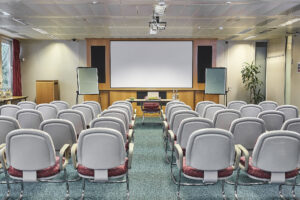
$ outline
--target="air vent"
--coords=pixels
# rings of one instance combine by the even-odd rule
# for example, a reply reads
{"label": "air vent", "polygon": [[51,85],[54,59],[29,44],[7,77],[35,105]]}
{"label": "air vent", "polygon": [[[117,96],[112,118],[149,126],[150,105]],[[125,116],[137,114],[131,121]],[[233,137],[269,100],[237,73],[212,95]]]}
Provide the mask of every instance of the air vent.
{"label": "air vent", "polygon": [[256,26],[264,26],[270,23],[275,20],[275,18],[272,18],[268,19],[257,24]]}
{"label": "air vent", "polygon": [[298,4],[298,5],[291,8],[279,14],[282,15],[289,15],[300,10],[300,4]]}
{"label": "air vent", "polygon": [[11,33],[19,33],[17,32],[12,30],[4,27],[0,27],[0,29],[4,30]]}
{"label": "air vent", "polygon": [[238,33],[239,34],[244,34],[251,31],[253,29],[251,28],[247,29],[246,29]]}

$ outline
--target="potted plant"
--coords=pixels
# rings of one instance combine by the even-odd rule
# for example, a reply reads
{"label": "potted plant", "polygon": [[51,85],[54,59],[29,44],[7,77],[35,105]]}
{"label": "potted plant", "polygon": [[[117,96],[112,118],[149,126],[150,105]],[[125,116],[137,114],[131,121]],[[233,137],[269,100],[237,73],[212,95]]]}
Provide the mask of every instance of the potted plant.
{"label": "potted plant", "polygon": [[260,80],[259,79],[257,75],[261,72],[260,71],[261,66],[259,65],[255,65],[253,62],[250,64],[246,62],[245,62],[241,71],[243,84],[244,84],[245,88],[249,91],[250,95],[250,103],[258,104],[259,102],[263,101],[265,97],[264,96],[261,91],[261,87],[263,84],[264,83]]}

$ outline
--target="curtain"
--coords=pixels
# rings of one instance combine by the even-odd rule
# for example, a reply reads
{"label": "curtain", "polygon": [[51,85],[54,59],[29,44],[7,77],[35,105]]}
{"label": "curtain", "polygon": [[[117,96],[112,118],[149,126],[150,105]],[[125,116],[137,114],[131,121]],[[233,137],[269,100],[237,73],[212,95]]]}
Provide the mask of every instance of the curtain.
{"label": "curtain", "polygon": [[19,57],[20,53],[20,45],[19,41],[14,39],[13,42],[13,96],[22,96],[21,76],[20,59]]}

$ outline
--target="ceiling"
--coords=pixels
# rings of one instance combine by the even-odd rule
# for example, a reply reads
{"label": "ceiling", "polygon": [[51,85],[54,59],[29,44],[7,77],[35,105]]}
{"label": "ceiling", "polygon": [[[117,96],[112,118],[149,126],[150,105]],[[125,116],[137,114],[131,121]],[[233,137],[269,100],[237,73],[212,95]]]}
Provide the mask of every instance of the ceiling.
{"label": "ceiling", "polygon": [[[293,19],[300,18],[300,0],[231,0],[230,2],[222,0],[165,0],[167,7],[165,16],[161,18],[168,23],[165,31],[160,32],[156,35],[150,35],[148,23],[151,19],[154,6],[159,0],[46,0],[0,0],[0,11],[9,13],[11,15],[5,15],[0,13],[0,34],[15,38],[34,39],[70,39],[74,38],[78,39],[93,38],[214,38],[230,40],[242,40],[246,39],[257,40],[262,40],[279,37],[291,33],[300,32],[300,21],[287,26],[278,26],[281,24]],[[49,34],[41,34],[31,28],[40,28]],[[13,18],[21,20],[24,24],[14,21]]]}

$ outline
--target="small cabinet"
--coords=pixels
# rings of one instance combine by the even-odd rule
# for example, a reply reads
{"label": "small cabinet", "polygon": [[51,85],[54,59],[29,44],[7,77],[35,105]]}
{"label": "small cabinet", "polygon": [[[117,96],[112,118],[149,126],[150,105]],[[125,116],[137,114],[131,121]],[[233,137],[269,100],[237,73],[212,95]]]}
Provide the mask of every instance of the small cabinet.
{"label": "small cabinet", "polygon": [[52,101],[56,100],[60,100],[59,88],[58,84],[58,80],[37,80],[36,83],[36,103],[38,104],[45,103],[49,103]]}

